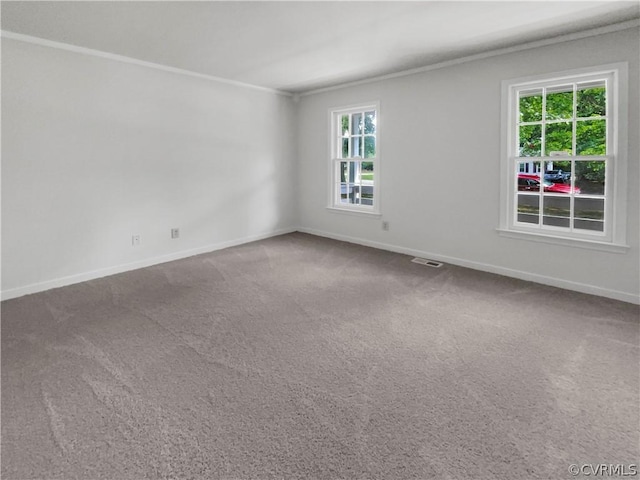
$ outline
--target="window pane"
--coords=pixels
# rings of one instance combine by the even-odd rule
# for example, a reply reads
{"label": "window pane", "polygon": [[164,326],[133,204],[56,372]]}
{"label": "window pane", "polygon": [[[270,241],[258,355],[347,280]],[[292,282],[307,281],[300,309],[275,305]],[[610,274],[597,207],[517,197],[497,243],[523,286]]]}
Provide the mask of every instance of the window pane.
{"label": "window pane", "polygon": [[342,154],[340,158],[348,158],[349,156],[349,139],[347,138],[343,138],[342,141],[342,150],[341,154]]}
{"label": "window pane", "polygon": [[349,182],[349,163],[351,162],[340,162],[340,182]]}
{"label": "window pane", "polygon": [[520,92],[519,105],[520,122],[533,122],[542,120],[542,90],[534,90],[530,91]]}
{"label": "window pane", "polygon": [[541,168],[541,162],[537,161],[535,162],[518,162],[517,167],[517,173],[524,174],[535,175],[539,175]]}
{"label": "window pane", "polygon": [[359,184],[361,180],[361,167],[360,162],[355,161],[357,162],[351,162],[350,169],[350,181]]}
{"label": "window pane", "polygon": [[604,222],[597,220],[587,220],[576,219],[574,222],[574,229],[578,229],[603,232],[604,230]]}
{"label": "window pane", "polygon": [[567,85],[569,86],[554,87],[547,90],[546,105],[546,120],[565,119],[569,119],[573,118],[573,85]]}
{"label": "window pane", "polygon": [[341,118],[341,135],[347,137],[349,136],[349,115],[342,115]]}
{"label": "window pane", "polygon": [[518,162],[517,168],[517,190],[520,192],[536,193],[540,191],[540,180],[541,162]]}
{"label": "window pane", "polygon": [[570,193],[570,189],[572,172],[572,165],[571,161],[551,161],[545,162],[544,170],[545,190],[557,193]]}
{"label": "window pane", "polygon": [[340,203],[349,203],[349,197],[348,193],[349,191],[348,184],[344,183],[340,183],[340,194],[341,192],[340,199]]}
{"label": "window pane", "polygon": [[597,220],[604,220],[604,199],[582,198],[577,197],[575,200],[575,218]]}
{"label": "window pane", "polygon": [[371,206],[373,205],[373,186],[362,186],[362,195],[360,200],[362,205],[366,205]]}
{"label": "window pane", "polygon": [[540,183],[537,175],[533,175],[519,174],[518,177],[518,192],[539,192],[540,188]]}
{"label": "window pane", "polygon": [[541,125],[527,125],[525,126],[520,126],[519,131],[520,135],[519,144],[519,157],[536,156],[541,156]]}
{"label": "window pane", "polygon": [[572,122],[561,122],[559,123],[546,124],[545,147],[545,154],[550,155],[554,152],[563,152],[566,154],[572,154]]}
{"label": "window pane", "polygon": [[353,183],[341,183],[341,203],[354,204],[358,203],[358,195],[359,187]]}
{"label": "window pane", "polygon": [[373,136],[365,136],[364,139],[364,150],[365,154],[364,157],[367,158],[371,158],[376,156],[376,138]]}
{"label": "window pane", "polygon": [[353,114],[352,115],[352,125],[351,134],[356,135],[362,134],[362,124],[363,122],[362,113],[355,113]]}
{"label": "window pane", "polygon": [[590,195],[604,195],[605,191],[605,183],[606,161],[578,161],[575,166],[576,172],[576,176],[575,183],[576,187],[580,189],[580,192],[575,192]]}
{"label": "window pane", "polygon": [[347,180],[351,183],[355,183],[357,181],[359,172],[359,166],[358,162],[349,162],[349,180]]}
{"label": "window pane", "polygon": [[592,83],[578,85],[577,96],[577,117],[606,116],[606,91],[604,82],[594,82]]}
{"label": "window pane", "polygon": [[361,162],[360,179],[360,203],[363,205],[373,206],[374,180],[374,162]]}
{"label": "window pane", "polygon": [[518,211],[517,218],[518,222],[537,224],[539,223],[539,201],[540,197],[537,195],[517,194]]}
{"label": "window pane", "polygon": [[606,119],[597,120],[579,121],[576,125],[576,151],[577,155],[606,155]]}
{"label": "window pane", "polygon": [[352,190],[350,194],[350,203],[357,204],[361,203],[360,202],[360,186],[356,184],[350,184],[350,187]]}
{"label": "window pane", "polygon": [[374,166],[373,162],[362,162],[361,179],[363,185],[368,184],[373,184],[374,180]]}
{"label": "window pane", "polygon": [[351,137],[351,156],[354,157],[360,157],[360,159],[363,155],[363,138],[360,136],[353,136],[355,137]]}
{"label": "window pane", "polygon": [[369,112],[365,112],[365,118],[364,133],[367,134],[375,134],[376,132],[376,113],[375,111],[371,111]]}
{"label": "window pane", "polygon": [[563,227],[570,227],[570,197],[553,197],[544,195],[543,222],[544,225]]}
{"label": "window pane", "polygon": [[604,199],[576,198],[575,201],[575,213],[574,228],[595,231],[604,231]]}

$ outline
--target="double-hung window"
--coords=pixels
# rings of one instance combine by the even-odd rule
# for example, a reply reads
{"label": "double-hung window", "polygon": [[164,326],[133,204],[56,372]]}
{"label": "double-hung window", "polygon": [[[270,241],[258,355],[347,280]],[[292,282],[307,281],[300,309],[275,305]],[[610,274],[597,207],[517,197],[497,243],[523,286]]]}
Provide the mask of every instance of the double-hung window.
{"label": "double-hung window", "polygon": [[330,169],[331,173],[330,202],[330,208],[368,213],[379,213],[378,187],[379,183],[379,174],[378,117],[379,107],[377,103],[372,103],[359,106],[340,109],[331,111],[331,148]]}
{"label": "double-hung window", "polygon": [[624,217],[626,197],[625,161],[622,147],[626,129],[622,122],[627,109],[621,94],[620,82],[621,68],[626,75],[625,65],[616,65],[526,81],[508,81],[503,83],[503,141],[506,151],[503,157],[503,166],[506,170],[506,183],[503,187],[501,228],[504,232],[531,234],[541,237],[573,240],[577,243],[620,245],[624,243]]}

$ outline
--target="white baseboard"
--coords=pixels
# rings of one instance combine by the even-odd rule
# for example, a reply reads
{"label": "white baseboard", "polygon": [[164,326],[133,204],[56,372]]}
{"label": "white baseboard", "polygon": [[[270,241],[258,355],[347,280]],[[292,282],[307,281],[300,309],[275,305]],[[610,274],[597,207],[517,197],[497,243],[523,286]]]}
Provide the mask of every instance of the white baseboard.
{"label": "white baseboard", "polygon": [[296,229],[301,232],[347,242],[394,252],[419,257],[427,258],[442,262],[523,280],[579,292],[613,299],[635,304],[640,304],[640,295],[635,295],[630,293],[607,289],[591,285],[561,279],[507,268],[459,258],[442,255],[369,240],[361,238],[332,233],[303,227]]}
{"label": "white baseboard", "polygon": [[302,227],[276,230],[272,232],[265,233],[182,251],[125,264],[59,278],[6,290],[0,291],[0,299],[5,300],[112,275],[193,256],[297,231],[314,235],[399,253],[419,257],[427,258],[464,267],[556,287],[613,299],[635,304],[640,304],[640,296],[628,293],[531,273],[454,257],[440,255],[424,251],[323,231]]}
{"label": "white baseboard", "polygon": [[6,290],[0,291],[0,300],[6,300],[65,286],[129,271],[172,261],[247,243],[293,232],[297,230],[296,228],[287,228],[261,234],[254,235],[210,245],[145,259],[139,261],[67,276]]}

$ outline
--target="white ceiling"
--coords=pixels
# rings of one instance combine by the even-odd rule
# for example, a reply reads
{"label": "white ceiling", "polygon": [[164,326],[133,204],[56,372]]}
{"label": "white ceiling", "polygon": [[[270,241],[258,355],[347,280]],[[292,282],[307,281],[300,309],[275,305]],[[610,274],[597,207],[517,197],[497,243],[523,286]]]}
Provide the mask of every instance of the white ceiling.
{"label": "white ceiling", "polygon": [[300,92],[419,67],[478,53],[634,19],[640,17],[640,1],[627,2],[537,1],[532,2],[390,1],[365,2],[293,1],[286,2],[192,1],[159,2],[151,1],[72,2],[60,1],[2,1],[1,12],[2,30],[93,49],[217,77],[292,92]]}

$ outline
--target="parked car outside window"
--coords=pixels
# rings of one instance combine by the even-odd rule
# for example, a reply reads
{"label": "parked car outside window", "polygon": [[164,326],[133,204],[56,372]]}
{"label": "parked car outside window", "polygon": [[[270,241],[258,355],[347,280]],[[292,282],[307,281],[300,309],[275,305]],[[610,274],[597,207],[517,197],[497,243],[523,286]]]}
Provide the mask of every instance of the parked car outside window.
{"label": "parked car outside window", "polygon": [[569,180],[571,176],[570,172],[566,172],[560,169],[556,170],[550,170],[546,171],[544,175],[544,179],[554,182],[565,182]]}
{"label": "parked car outside window", "polygon": [[[540,178],[538,175],[528,174],[518,174],[518,191],[540,191]],[[544,192],[568,194],[572,193],[571,189],[571,185],[562,183],[554,183],[545,179],[542,183],[543,183]],[[579,195],[580,189],[576,186],[572,192]]]}

